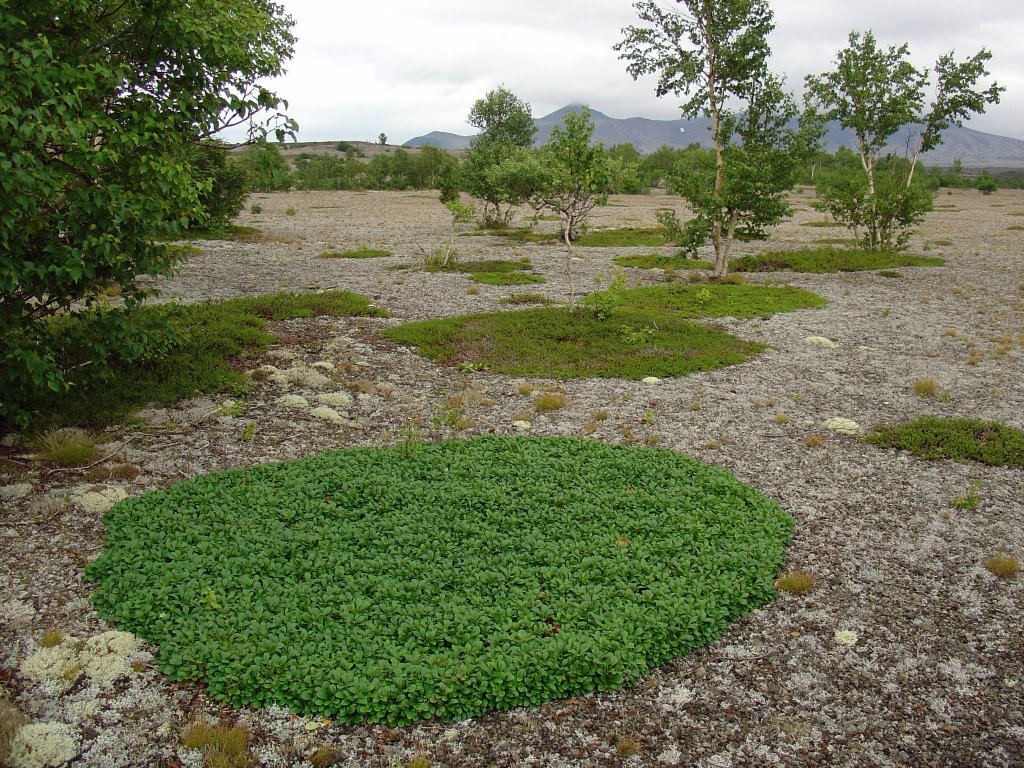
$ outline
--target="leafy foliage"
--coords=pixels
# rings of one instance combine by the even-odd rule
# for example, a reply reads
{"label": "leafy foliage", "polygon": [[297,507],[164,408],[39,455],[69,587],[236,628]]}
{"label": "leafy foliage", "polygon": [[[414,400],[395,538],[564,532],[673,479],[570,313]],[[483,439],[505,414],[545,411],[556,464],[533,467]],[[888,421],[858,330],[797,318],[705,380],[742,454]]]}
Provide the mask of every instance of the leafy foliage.
{"label": "leafy foliage", "polygon": [[[62,364],[63,344],[83,353],[93,376],[112,360],[138,359],[160,348],[159,336],[135,323],[130,312],[145,294],[136,277],[167,273],[181,255],[164,244],[180,233],[188,222],[203,218],[201,198],[212,182],[189,164],[192,144],[231,124],[243,123],[264,110],[275,112],[282,101],[257,82],[280,73],[292,49],[291,21],[280,6],[261,0],[190,1],[172,0],[160,4],[159,13],[139,3],[99,4],[75,0],[43,0],[30,3],[0,3],[0,153],[0,354],[0,420],[23,425],[31,418],[31,402],[43,392],[65,389],[77,374]],[[129,305],[126,312],[106,312],[89,327],[103,330],[80,340],[49,335],[42,326],[45,318],[91,306],[104,289],[115,284]],[[278,113],[269,124],[251,124],[252,133],[261,135],[276,127],[281,137],[295,126]]]}
{"label": "leafy foliage", "polygon": [[[989,74],[985,67],[992,54],[985,49],[959,63],[952,52],[940,56],[934,68],[934,97],[925,108],[930,78],[929,70],[920,70],[910,62],[907,44],[882,49],[871,31],[849,33],[848,47],[837,54],[834,71],[807,77],[807,101],[822,112],[824,119],[837,121],[855,134],[860,167],[849,167],[844,175],[821,187],[822,207],[855,231],[864,230],[864,246],[876,251],[906,246],[909,228],[918,223],[931,208],[933,194],[922,185],[913,183],[918,157],[942,143],[942,132],[953,125],[960,126],[970,115],[983,113],[988,104],[997,103],[1004,88],[994,84],[980,91],[978,81]],[[910,126],[916,126],[916,142],[903,165],[896,164],[885,174],[876,174],[890,138]]]}
{"label": "leafy foliage", "polygon": [[994,466],[1024,467],[1024,432],[1002,424],[962,418],[951,419],[923,416],[903,424],[879,426],[864,439],[877,446],[907,450],[924,459],[937,459],[950,458],[960,461],[971,460]]}
{"label": "leafy foliage", "polygon": [[[381,316],[387,313],[371,306],[365,297],[343,291],[330,291],[318,294],[276,294],[191,305],[171,304],[145,307],[140,310],[138,321],[142,327],[167,330],[168,347],[161,355],[114,365],[108,376],[95,379],[83,379],[78,386],[39,400],[36,404],[42,418],[70,424],[100,425],[120,420],[133,410],[149,403],[168,404],[199,392],[245,392],[250,381],[230,364],[239,357],[256,353],[276,338],[262,330],[267,320],[320,316]],[[70,325],[72,339],[95,334],[97,329],[88,327],[93,317],[85,315],[56,319],[46,326],[48,332],[61,339]]]}
{"label": "leafy foliage", "polygon": [[594,441],[560,438],[531,439],[485,437],[469,441],[329,452],[297,462],[271,464],[211,474],[120,504],[106,515],[107,549],[85,572],[100,585],[93,599],[101,616],[157,645],[159,666],[175,680],[204,680],[210,696],[233,705],[282,705],[304,714],[327,715],[343,722],[409,723],[422,719],[460,720],[492,710],[534,705],[568,695],[627,686],[651,668],[717,639],[732,621],[774,597],[773,581],[794,523],[778,506],[727,473],[666,450],[614,447]]}
{"label": "leafy foliage", "polygon": [[495,372],[522,375],[541,375],[557,378],[612,377],[639,379],[649,376],[682,375],[738,363],[761,351],[764,347],[691,322],[691,318],[720,316],[755,317],[801,308],[824,306],[824,300],[814,294],[796,289],[722,285],[697,288],[693,286],[656,287],[616,291],[615,302],[594,302],[593,310],[573,312],[565,308],[544,308],[453,317],[408,323],[384,331],[384,335],[394,341],[415,346],[420,354],[446,364],[456,365],[468,362]]}
{"label": "leafy foliage", "polygon": [[653,0],[640,0],[633,5],[647,26],[624,28],[625,39],[616,46],[634,79],[649,74],[657,74],[657,96],[675,93],[686,97],[681,109],[685,117],[710,116],[715,155],[695,152],[698,164],[669,173],[669,190],[684,196],[696,215],[686,223],[683,244],[693,253],[710,238],[716,251],[714,275],[721,278],[728,272],[730,246],[736,236],[762,237],[765,228],[782,220],[790,211],[785,193],[797,182],[799,160],[810,155],[820,136],[820,126],[815,120],[801,121],[799,131],[789,126],[798,113],[794,100],[782,90],[782,81],[767,70],[769,51],[767,36],[774,27],[772,11],[765,0],[681,0],[685,14],[664,8]]}

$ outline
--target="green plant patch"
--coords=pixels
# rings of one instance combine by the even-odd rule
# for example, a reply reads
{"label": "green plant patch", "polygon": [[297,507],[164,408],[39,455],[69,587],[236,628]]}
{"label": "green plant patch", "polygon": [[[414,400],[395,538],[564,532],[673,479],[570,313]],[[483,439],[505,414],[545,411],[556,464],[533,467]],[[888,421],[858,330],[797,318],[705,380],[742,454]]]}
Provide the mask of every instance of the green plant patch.
{"label": "green plant patch", "polygon": [[590,247],[656,247],[664,245],[670,241],[666,230],[661,227],[649,227],[645,228],[621,228],[591,231],[583,233],[574,243],[579,246]]}
{"label": "green plant patch", "polygon": [[923,459],[952,459],[960,461],[971,460],[994,466],[1024,467],[1024,431],[995,422],[987,422],[965,418],[949,419],[924,416],[902,424],[878,426],[865,437],[866,441],[880,447],[908,450]]}
{"label": "green plant patch", "polygon": [[854,249],[819,248],[814,249],[787,251],[774,251],[756,255],[750,255],[731,260],[730,268],[739,272],[766,272],[790,270],[796,272],[819,273],[829,273],[863,271],[915,266],[941,266],[945,263],[944,259],[912,256],[900,253],[882,252]]}
{"label": "green plant patch", "polygon": [[618,291],[610,305],[603,301],[600,309],[539,308],[520,311],[476,314],[407,323],[384,331],[384,336],[398,343],[412,345],[422,355],[448,365],[470,364],[496,372],[518,375],[540,375],[558,378],[618,377],[637,380],[649,376],[679,376],[742,362],[763,350],[764,346],[691,322],[694,317],[731,316],[741,318],[764,316],[783,311],[824,306],[826,300],[801,289],[757,286],[716,285],[712,286],[661,286]]}
{"label": "green plant patch", "polygon": [[206,230],[190,230],[183,234],[181,239],[200,240],[230,240],[248,243],[261,242],[264,238],[262,231],[256,227],[237,225],[233,224]]}
{"label": "green plant patch", "polygon": [[775,504],[728,473],[663,449],[620,447],[582,439],[486,437],[465,441],[332,451],[306,459],[209,474],[120,504],[105,515],[107,549],[85,572],[99,586],[93,598],[98,614],[158,646],[158,664],[173,680],[203,681],[211,697],[234,706],[279,704],[304,715],[328,716],[343,722],[409,723],[432,717],[448,721],[630,684],[659,664],[719,639],[731,622],[770,600],[794,522]]}
{"label": "green plant patch", "polygon": [[470,274],[470,279],[477,283],[491,285],[515,285],[536,284],[545,283],[547,279],[542,276],[529,272],[517,271],[512,272],[476,272]]}
{"label": "green plant patch", "polygon": [[[43,420],[69,424],[100,426],[123,420],[130,412],[151,403],[166,405],[200,392],[244,394],[252,384],[231,362],[257,355],[277,338],[263,330],[266,321],[319,316],[388,316],[385,311],[371,306],[366,298],[346,291],[328,291],[315,294],[282,293],[192,305],[168,304],[142,307],[138,322],[143,326],[165,320],[176,342],[167,354],[128,365],[115,366],[111,378],[54,395],[41,406]],[[64,322],[79,322],[78,318],[59,318]]]}
{"label": "green plant patch", "polygon": [[746,319],[802,309],[814,309],[824,307],[828,302],[817,294],[798,288],[725,283],[721,284],[695,285],[672,284],[630,289],[619,292],[617,308],[649,314],[656,319],[669,312],[681,318],[730,317]]}
{"label": "green plant patch", "polygon": [[685,270],[696,269],[713,269],[713,264],[707,260],[693,259],[681,254],[675,255],[648,254],[644,255],[615,257],[612,262],[620,266],[648,269],[681,269]]}
{"label": "green plant patch", "polygon": [[548,305],[558,303],[549,297],[539,293],[515,293],[500,298],[498,303],[505,304],[517,305],[532,304],[539,304]]}
{"label": "green plant patch", "polygon": [[838,222],[827,220],[817,220],[803,223],[801,226],[817,228],[842,227],[845,226]]}
{"label": "green plant patch", "polygon": [[393,255],[391,251],[378,249],[364,248],[340,252],[334,251],[326,251],[320,254],[320,258],[335,258],[356,259],[375,258],[388,257]]}
{"label": "green plant patch", "polygon": [[882,277],[893,279],[898,279],[903,277],[903,275],[897,271],[891,270],[880,270],[877,274]]}

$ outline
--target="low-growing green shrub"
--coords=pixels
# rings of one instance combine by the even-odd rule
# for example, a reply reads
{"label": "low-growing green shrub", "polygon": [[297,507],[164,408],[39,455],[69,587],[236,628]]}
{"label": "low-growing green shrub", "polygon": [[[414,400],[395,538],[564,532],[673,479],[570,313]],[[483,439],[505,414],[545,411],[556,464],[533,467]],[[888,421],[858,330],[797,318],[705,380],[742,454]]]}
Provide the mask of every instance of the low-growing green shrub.
{"label": "low-growing green shrub", "polygon": [[924,459],[940,459],[949,458],[961,461],[971,460],[991,465],[1017,467],[1024,466],[1024,432],[1002,424],[962,418],[951,419],[923,416],[909,422],[876,427],[865,439],[872,444],[882,447],[907,450]]}
{"label": "low-growing green shrub", "polygon": [[531,304],[536,304],[549,305],[555,302],[551,299],[543,294],[535,293],[515,293],[500,298],[498,303],[516,305]]}
{"label": "low-growing green shrub", "polygon": [[941,266],[945,263],[943,259],[911,256],[903,253],[881,252],[856,249],[819,248],[815,249],[784,251],[775,251],[732,259],[729,267],[736,272],[765,272],[789,270],[796,272],[819,273],[832,273],[875,270],[914,266]]}
{"label": "low-growing green shrub", "polygon": [[546,279],[543,276],[528,272],[520,271],[513,271],[511,272],[475,272],[470,274],[470,279],[477,283],[489,285],[517,285],[538,284],[545,283]]}
{"label": "low-growing green shrub", "polygon": [[167,304],[142,307],[140,323],[152,315],[166,318],[175,340],[168,353],[128,365],[115,366],[111,378],[56,394],[40,405],[43,419],[58,420],[66,424],[103,425],[123,419],[130,411],[150,403],[168,404],[201,392],[245,392],[251,384],[230,362],[246,355],[254,355],[276,339],[262,329],[267,320],[321,316],[388,316],[385,311],[371,306],[365,297],[345,291],[326,291],[322,293],[297,294],[283,293],[190,305]]}
{"label": "low-growing green shrub", "polygon": [[[824,306],[825,299],[796,288],[724,285],[692,286],[671,285],[617,291],[615,304],[604,309],[586,307],[574,312],[564,308],[541,308],[450,317],[407,323],[382,332],[390,340],[415,347],[420,354],[445,364],[457,365],[469,362],[494,372],[518,375],[542,375],[557,378],[614,377],[641,379],[650,376],[674,376],[715,369],[744,361],[765,347],[689,321],[693,318],[721,316],[749,318],[798,309]],[[644,346],[633,343],[638,333],[645,335]]]}
{"label": "low-growing green shrub", "polygon": [[325,251],[320,254],[320,258],[337,258],[354,259],[375,258],[388,257],[393,255],[391,251],[379,249],[363,248],[344,251]]}
{"label": "low-growing green shrub", "polygon": [[330,716],[342,722],[408,723],[429,717],[449,721],[633,683],[650,669],[721,637],[729,623],[775,596],[773,583],[794,523],[777,505],[723,471],[663,449],[620,447],[581,438],[485,438],[394,448],[333,451],[299,461],[249,467],[202,476],[119,504],[106,515],[107,549],[85,572],[100,585],[93,597],[99,615],[157,645],[159,666],[174,680],[202,680],[211,696],[235,706],[278,704],[303,714]]}
{"label": "low-growing green shrub", "polygon": [[428,264],[423,268],[429,272],[447,272],[468,274],[471,280],[480,284],[495,285],[519,285],[543,283],[547,280],[541,276],[528,271],[531,267],[530,259],[524,258],[517,260],[508,260],[502,259],[461,262],[453,261],[449,263]]}
{"label": "low-growing green shrub", "polygon": [[673,255],[647,254],[643,255],[616,257],[612,262],[620,266],[648,269],[681,269],[685,270],[694,269],[705,269],[709,270],[713,268],[713,264],[709,261],[689,258],[685,254]]}

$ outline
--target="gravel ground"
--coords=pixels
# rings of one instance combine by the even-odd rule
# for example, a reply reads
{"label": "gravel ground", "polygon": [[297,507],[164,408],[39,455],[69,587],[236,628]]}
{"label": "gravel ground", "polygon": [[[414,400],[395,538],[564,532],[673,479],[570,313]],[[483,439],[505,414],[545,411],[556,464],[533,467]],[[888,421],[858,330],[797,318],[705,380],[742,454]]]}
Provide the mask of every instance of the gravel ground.
{"label": "gravel ground", "polygon": [[[164,296],[194,300],[290,290],[342,288],[365,294],[394,317],[293,320],[274,324],[282,342],[264,355],[254,393],[225,414],[223,398],[202,398],[140,413],[141,423],[108,430],[103,462],[88,470],[56,471],[40,465],[8,435],[0,486],[0,686],[10,698],[0,709],[0,734],[14,705],[36,724],[48,723],[53,764],[109,766],[199,766],[200,755],[179,745],[182,729],[198,718],[243,723],[252,731],[254,760],[262,766],[307,766],[315,749],[329,745],[338,766],[394,766],[422,754],[436,766],[1024,766],[1024,579],[998,579],[981,566],[988,555],[1002,551],[1024,556],[1024,470],[921,460],[823,429],[825,420],[843,416],[863,426],[929,414],[993,419],[1024,429],[1024,217],[1024,192],[1000,192],[988,198],[972,191],[943,195],[912,243],[911,252],[945,257],[944,268],[901,268],[902,280],[871,273],[825,275],[773,274],[767,278],[814,291],[830,300],[827,308],[717,324],[771,348],[746,364],[654,384],[617,380],[563,381],[569,407],[537,416],[518,385],[554,386],[556,382],[442,368],[380,338],[378,330],[408,320],[500,308],[499,298],[520,289],[565,300],[564,253],[557,246],[513,244],[487,236],[458,238],[462,258],[529,257],[548,283],[514,288],[472,285],[464,276],[386,270],[384,266],[411,262],[446,238],[448,215],[429,193],[295,193],[254,196],[264,214],[243,213],[238,222],[259,227],[267,238],[260,243],[205,242],[174,278],[160,282]],[[797,521],[785,569],[811,571],[819,586],[804,597],[787,594],[738,622],[714,645],[653,671],[634,687],[450,724],[426,723],[409,728],[342,727],[273,710],[232,710],[209,700],[199,687],[171,683],[158,673],[146,648],[122,648],[122,674],[105,674],[84,654],[70,673],[39,650],[44,631],[55,628],[82,640],[112,630],[92,612],[81,569],[103,548],[102,509],[112,501],[216,469],[307,455],[327,447],[393,444],[415,427],[426,440],[483,433],[582,434],[595,411],[607,410],[592,436],[615,443],[658,443],[728,469],[782,505]],[[821,218],[798,192],[795,218],[774,230],[771,242],[738,246],[745,253],[844,234],[839,230],[805,225]],[[651,225],[668,197],[621,197],[596,213],[594,227]],[[613,273],[612,257],[657,249],[580,248],[576,284],[587,290]],[[286,393],[310,400],[337,390],[355,394],[333,423],[279,400]],[[485,395],[467,408],[475,426],[457,432],[434,423],[447,398],[471,390]],[[361,247],[388,248],[394,257],[363,260],[317,258],[322,251]],[[911,388],[915,378],[933,378],[948,396],[922,399]],[[659,283],[661,271],[626,270],[633,284]],[[142,470],[134,479],[114,479],[109,468],[127,462]],[[974,491],[979,502],[972,510],[954,502]],[[43,764],[40,746],[23,765]],[[835,347],[807,343],[807,337],[826,337]],[[820,447],[804,443],[811,433],[824,438]],[[512,426],[531,413],[528,431]]]}

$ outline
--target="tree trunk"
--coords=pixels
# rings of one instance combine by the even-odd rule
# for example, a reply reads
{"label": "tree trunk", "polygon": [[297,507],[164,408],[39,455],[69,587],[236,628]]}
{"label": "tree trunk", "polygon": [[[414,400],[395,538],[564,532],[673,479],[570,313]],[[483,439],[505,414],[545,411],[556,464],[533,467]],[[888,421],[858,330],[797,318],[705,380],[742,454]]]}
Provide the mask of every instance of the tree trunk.
{"label": "tree trunk", "polygon": [[570,313],[574,312],[576,307],[573,274],[572,270],[573,250],[570,234],[571,227],[573,226],[572,216],[570,215],[566,219],[563,231],[563,237],[566,247],[566,270],[569,287],[570,299]]}

